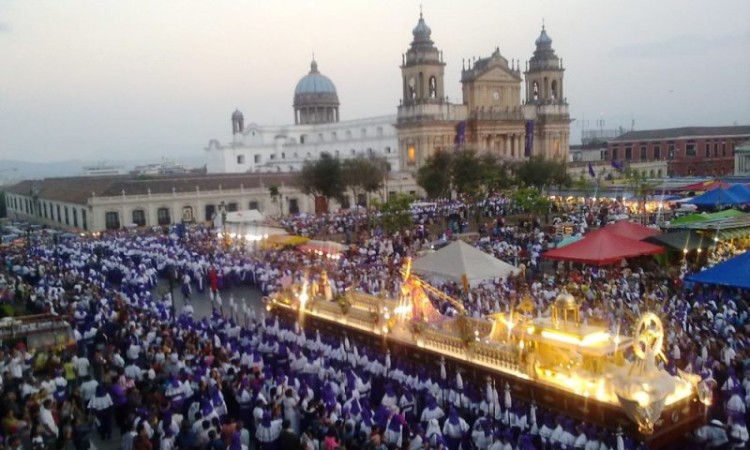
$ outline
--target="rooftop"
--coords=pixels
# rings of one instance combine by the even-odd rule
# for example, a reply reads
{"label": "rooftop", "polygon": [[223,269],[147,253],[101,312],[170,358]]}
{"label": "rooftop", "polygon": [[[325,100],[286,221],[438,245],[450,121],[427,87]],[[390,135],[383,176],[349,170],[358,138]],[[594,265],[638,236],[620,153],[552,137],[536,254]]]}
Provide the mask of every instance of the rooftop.
{"label": "rooftop", "polygon": [[705,137],[740,136],[746,136],[750,139],[750,126],[723,126],[719,127],[688,127],[648,130],[629,131],[609,141],[614,143],[619,142],[624,142],[650,140],[656,140],[686,138]]}
{"label": "rooftop", "polygon": [[180,193],[204,191],[233,190],[242,188],[249,189],[274,185],[293,185],[298,174],[278,173],[252,174],[229,174],[193,175],[141,177],[135,176],[75,177],[48,178],[40,180],[25,180],[7,188],[8,193],[28,195],[35,191],[40,199],[85,205],[91,197],[112,197],[124,195],[146,195],[150,193],[154,195],[176,192]]}

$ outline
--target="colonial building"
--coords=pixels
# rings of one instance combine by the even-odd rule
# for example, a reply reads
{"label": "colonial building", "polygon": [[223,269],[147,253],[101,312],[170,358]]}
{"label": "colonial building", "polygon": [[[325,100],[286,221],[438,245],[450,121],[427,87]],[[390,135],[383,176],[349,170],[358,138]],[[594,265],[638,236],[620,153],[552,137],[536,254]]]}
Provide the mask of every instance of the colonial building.
{"label": "colonial building", "polygon": [[[296,174],[275,174],[236,174],[167,176],[144,179],[135,175],[112,177],[70,177],[23,181],[6,189],[6,201],[8,217],[36,222],[63,229],[86,231],[113,230],[131,226],[143,227],[162,226],[180,223],[201,223],[210,221],[223,204],[227,212],[256,209],[269,216],[316,212],[313,198],[302,193],[294,186]],[[392,196],[398,193],[419,194],[412,180],[394,176],[389,177],[382,192],[373,193],[371,197],[382,199],[385,195]],[[271,196],[271,186],[278,187],[278,196]],[[331,208],[339,208],[335,202]]]}
{"label": "colonial building", "polygon": [[734,175],[739,176],[750,176],[750,141],[748,141],[743,144],[735,147]]}
{"label": "colonial building", "polygon": [[728,126],[726,127],[691,127],[635,131],[625,133],[609,142],[607,150],[607,160],[626,164],[659,161],[667,161],[667,176],[706,176],[710,177],[732,175],[734,171],[735,159],[735,148],[750,139],[750,126]]}
{"label": "colonial building", "polygon": [[312,60],[309,73],[300,79],[295,88],[293,102],[294,124],[282,126],[246,124],[243,113],[237,110],[231,116],[232,137],[225,143],[213,138],[205,149],[208,173],[275,172],[296,172],[308,161],[316,160],[324,152],[341,159],[357,157],[379,157],[385,159],[391,171],[415,172],[436,151],[463,148],[492,153],[503,158],[520,159],[535,155],[568,160],[570,119],[564,88],[564,68],[544,27],[535,42],[536,48],[522,73],[519,61],[505,58],[497,47],[489,57],[465,62],[461,74],[462,102],[451,103],[445,93],[444,84],[445,63],[442,53],[431,39],[432,31],[421,15],[412,33],[413,39],[401,62],[402,96],[396,115],[341,121],[339,110],[341,106],[334,83],[320,72],[317,62]]}

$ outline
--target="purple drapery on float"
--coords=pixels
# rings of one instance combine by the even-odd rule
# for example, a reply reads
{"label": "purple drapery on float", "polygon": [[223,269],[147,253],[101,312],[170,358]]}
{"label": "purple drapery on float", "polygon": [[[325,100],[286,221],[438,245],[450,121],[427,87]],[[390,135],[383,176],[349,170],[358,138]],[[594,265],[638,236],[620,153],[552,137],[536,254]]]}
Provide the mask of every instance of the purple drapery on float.
{"label": "purple drapery on float", "polygon": [[525,130],[526,135],[525,138],[525,144],[524,153],[525,157],[530,157],[532,153],[533,148],[534,132],[534,121],[529,119],[526,123]]}

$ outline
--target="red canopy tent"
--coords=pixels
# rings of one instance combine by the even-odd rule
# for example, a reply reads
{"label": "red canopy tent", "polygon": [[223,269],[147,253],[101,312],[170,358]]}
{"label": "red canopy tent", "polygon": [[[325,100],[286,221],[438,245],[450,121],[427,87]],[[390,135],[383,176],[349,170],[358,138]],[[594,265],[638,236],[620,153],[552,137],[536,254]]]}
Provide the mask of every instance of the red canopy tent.
{"label": "red canopy tent", "polygon": [[646,238],[660,234],[661,232],[657,229],[650,228],[627,220],[623,220],[607,226],[602,229],[623,237],[640,241]]}
{"label": "red canopy tent", "polygon": [[588,234],[581,240],[561,248],[554,249],[543,254],[543,257],[551,259],[584,263],[598,266],[612,264],[621,260],[639,256],[660,254],[664,252],[664,248],[662,247],[624,237],[603,229]]}

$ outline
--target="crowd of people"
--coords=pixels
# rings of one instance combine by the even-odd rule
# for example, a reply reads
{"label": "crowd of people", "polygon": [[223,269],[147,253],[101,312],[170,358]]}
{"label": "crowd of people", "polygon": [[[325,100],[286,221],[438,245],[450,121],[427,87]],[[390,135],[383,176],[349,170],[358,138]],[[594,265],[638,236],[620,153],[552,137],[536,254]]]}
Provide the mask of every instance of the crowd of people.
{"label": "crowd of people", "polygon": [[[331,295],[350,289],[396,297],[400,289],[402,263],[441,236],[454,232],[443,220],[462,206],[453,202],[414,210],[415,229],[388,236],[373,225],[354,235],[356,215],[300,216],[284,220],[291,232],[348,236],[353,246],[338,259],[291,249],[265,249],[244,245],[225,245],[209,228],[193,227],[184,235],[155,232],[118,232],[55,243],[40,241],[26,248],[4,248],[0,287],[4,301],[26,311],[43,311],[65,318],[72,324],[76,345],[60,351],[34,351],[21,345],[3,348],[0,354],[2,435],[4,448],[88,448],[94,435],[107,446],[119,435],[123,449],[372,449],[528,450],[533,448],[594,450],[636,448],[640,444],[625,436],[568,418],[564,411],[546,411],[515,399],[501,386],[477,385],[456,375],[395,360],[367,346],[302,328],[298,324],[265,315],[256,302],[234,297],[236,287],[249,286],[267,295],[306,277],[330,285]],[[745,448],[750,397],[750,313],[748,292],[709,286],[683,286],[684,272],[670,270],[647,260],[603,268],[542,267],[541,256],[555,238],[534,218],[511,222],[512,203],[500,198],[486,205],[477,246],[525,269],[523,276],[489,281],[469,289],[449,282],[437,287],[462,301],[471,315],[504,311],[523,294],[543,313],[564,287],[582,300],[582,320],[597,321],[622,334],[630,331],[632,315],[653,307],[667,319],[666,369],[693,371],[714,394],[707,421],[686,444],[701,448]],[[212,314],[198,314],[197,291],[212,299]],[[713,257],[715,263],[739,251],[724,245]],[[441,313],[454,314],[451,304],[433,299]],[[582,230],[597,224],[577,215]],[[457,214],[460,221],[470,221],[466,214]]]}

